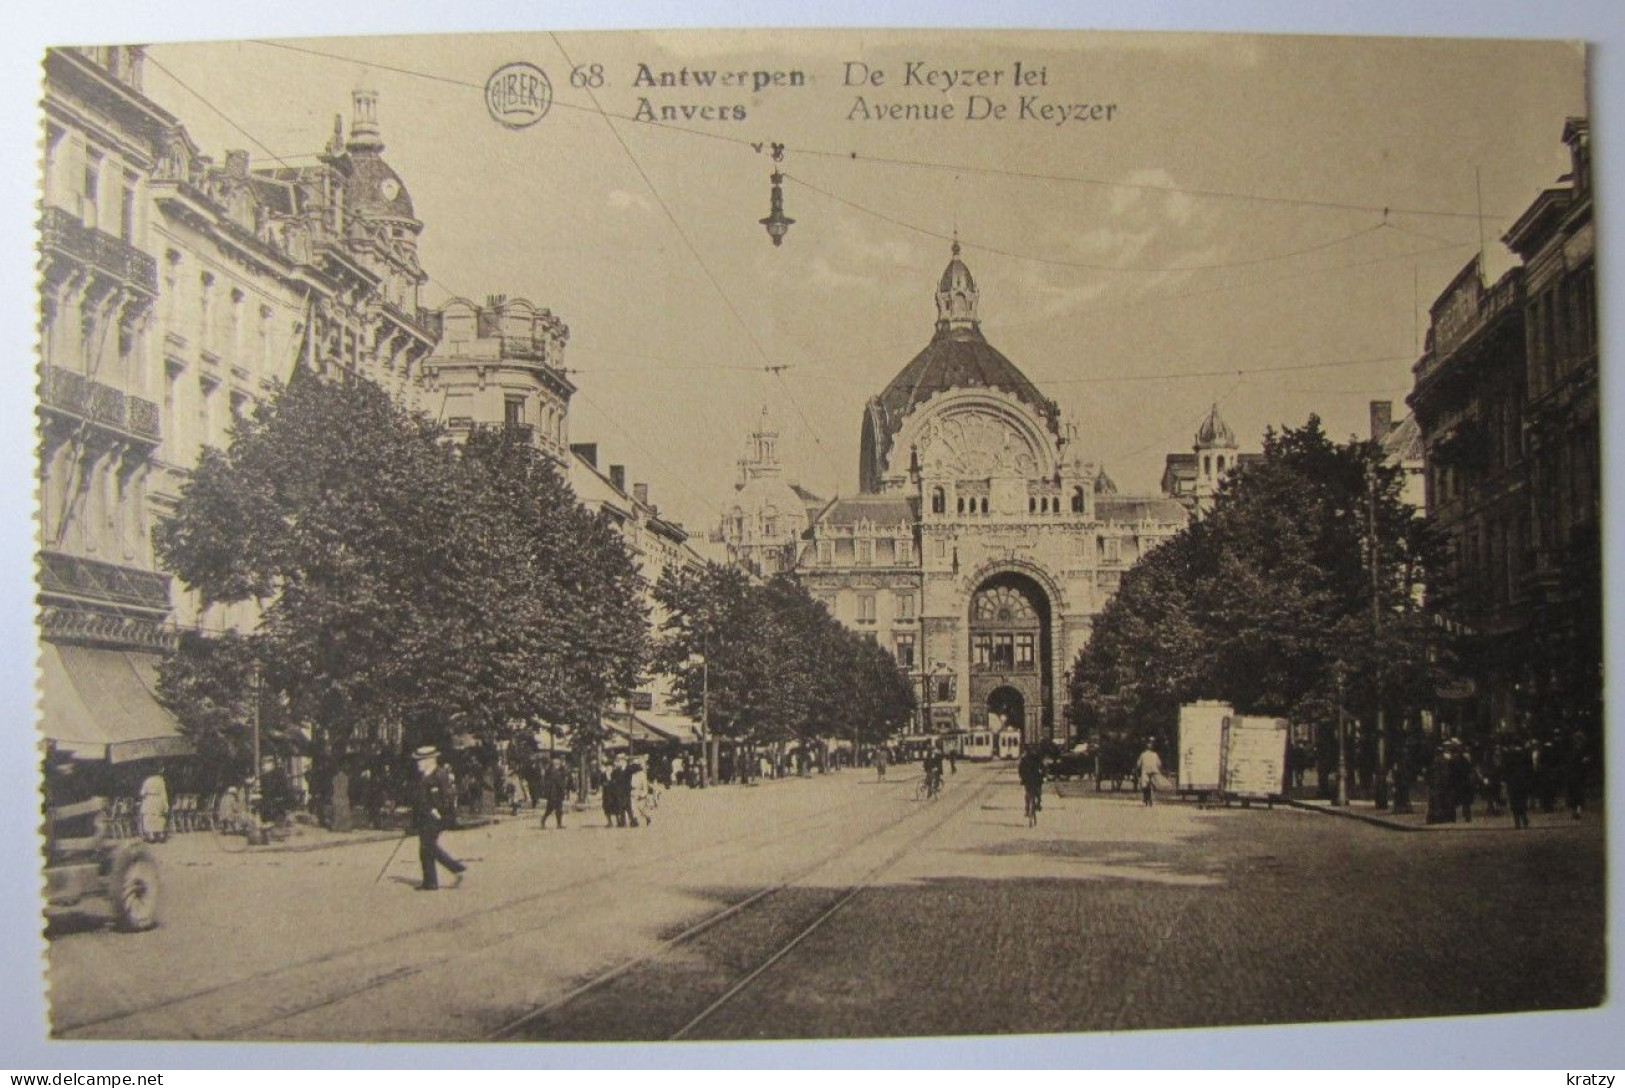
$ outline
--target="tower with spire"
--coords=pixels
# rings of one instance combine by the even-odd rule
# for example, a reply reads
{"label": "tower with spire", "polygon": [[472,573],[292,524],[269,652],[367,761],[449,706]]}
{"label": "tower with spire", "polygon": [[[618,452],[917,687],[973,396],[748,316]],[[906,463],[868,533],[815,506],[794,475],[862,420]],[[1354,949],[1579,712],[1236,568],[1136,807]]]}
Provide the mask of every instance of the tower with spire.
{"label": "tower with spire", "polygon": [[979,327],[978,305],[979,295],[974,279],[965,263],[960,258],[961,247],[956,238],[952,245],[951,258],[940,278],[936,294],[938,316],[937,331],[942,334]]}
{"label": "tower with spire", "polygon": [[1234,432],[1221,416],[1217,404],[1213,403],[1195,432],[1191,454],[1171,453],[1167,455],[1161,488],[1165,494],[1180,501],[1195,515],[1211,508],[1220,485],[1228,475],[1262,456],[1240,452]]}
{"label": "tower with spire", "polygon": [[778,447],[780,434],[769,407],[764,403],[756,426],[746,440],[743,456],[739,459],[735,494],[711,539],[722,559],[760,575],[768,575],[793,569],[802,535],[812,517],[824,504],[824,500],[785,478]]}

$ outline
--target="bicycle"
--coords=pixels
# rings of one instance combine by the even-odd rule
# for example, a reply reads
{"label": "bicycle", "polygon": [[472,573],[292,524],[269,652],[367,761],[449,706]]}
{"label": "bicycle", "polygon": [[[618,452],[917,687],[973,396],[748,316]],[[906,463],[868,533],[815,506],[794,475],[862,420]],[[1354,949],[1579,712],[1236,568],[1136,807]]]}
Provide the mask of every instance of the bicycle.
{"label": "bicycle", "polygon": [[915,793],[915,801],[927,801],[934,800],[942,792],[942,783],[939,777],[926,775],[917,783]]}
{"label": "bicycle", "polygon": [[1041,809],[1040,793],[1038,789],[1028,787],[1025,792],[1025,813],[1029,827],[1036,827],[1038,820],[1038,814]]}

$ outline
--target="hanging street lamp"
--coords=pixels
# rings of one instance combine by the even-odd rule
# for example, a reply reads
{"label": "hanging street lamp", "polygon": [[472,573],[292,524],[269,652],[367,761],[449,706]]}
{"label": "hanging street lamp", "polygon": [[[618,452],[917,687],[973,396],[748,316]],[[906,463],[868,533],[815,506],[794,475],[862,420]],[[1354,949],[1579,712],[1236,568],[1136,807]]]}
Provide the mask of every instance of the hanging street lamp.
{"label": "hanging street lamp", "polygon": [[[783,174],[776,168],[770,176],[771,185],[770,214],[759,221],[766,229],[775,247],[780,246],[790,226],[796,221],[784,215],[782,188]],[[772,154],[775,164],[783,161],[784,145],[776,143],[772,145]]]}

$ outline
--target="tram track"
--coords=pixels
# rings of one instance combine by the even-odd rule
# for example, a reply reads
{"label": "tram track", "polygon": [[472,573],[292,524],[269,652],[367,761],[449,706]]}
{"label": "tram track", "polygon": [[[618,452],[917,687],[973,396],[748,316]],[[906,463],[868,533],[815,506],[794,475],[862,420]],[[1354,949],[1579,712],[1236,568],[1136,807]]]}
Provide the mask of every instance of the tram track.
{"label": "tram track", "polygon": [[[525,1039],[535,1041],[660,1039],[678,1041],[693,1038],[702,1027],[717,1021],[768,974],[888,870],[965,809],[981,801],[998,780],[990,777],[945,803],[929,801],[869,836],[871,842],[916,817],[926,817],[923,826],[853,880],[832,888],[811,888],[816,904],[787,925],[781,919],[770,917],[770,908],[792,891],[808,891],[806,881],[849,851],[837,850],[783,879],[700,919],[650,951],[626,960],[583,981],[569,991],[505,1023],[485,1037],[490,1041]],[[737,966],[728,980],[697,988],[694,1000],[679,1012],[669,1008],[639,1011],[640,1034],[602,1031],[616,1020],[604,1011],[633,1006],[642,995],[637,992],[638,971],[671,966],[705,940],[723,938],[722,928],[728,923],[783,930],[768,941],[768,952]],[[668,1022],[649,1032],[663,1015]],[[630,996],[618,992],[616,988],[632,988]]]}
{"label": "tram track", "polygon": [[[871,798],[861,797],[816,811],[787,829],[711,843],[695,848],[618,866],[486,906],[452,918],[443,918],[350,944],[240,977],[196,988],[140,1005],[57,1025],[52,1032],[55,1038],[89,1037],[106,1038],[133,1037],[106,1030],[124,1022],[133,1022],[161,1013],[184,1013],[189,1006],[208,1006],[292,980],[304,973],[340,966],[346,960],[409,944],[429,935],[471,931],[508,913],[519,913],[549,898],[638,878],[672,868],[691,869],[707,863],[724,866],[757,853],[813,836],[835,824],[839,815],[873,802]],[[454,962],[476,956],[558,920],[565,910],[547,913],[520,932],[504,932],[449,952],[373,973],[349,985],[324,990],[307,1001],[276,1010],[272,1015],[239,1020],[207,1031],[183,1033],[182,1038],[227,1039],[360,996]],[[98,1028],[93,1037],[83,1034]]]}

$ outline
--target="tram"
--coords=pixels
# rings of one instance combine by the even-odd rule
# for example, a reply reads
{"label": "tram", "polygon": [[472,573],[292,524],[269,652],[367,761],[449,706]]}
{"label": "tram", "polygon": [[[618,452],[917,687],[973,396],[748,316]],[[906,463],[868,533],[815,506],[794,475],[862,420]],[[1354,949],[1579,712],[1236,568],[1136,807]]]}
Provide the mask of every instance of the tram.
{"label": "tram", "polygon": [[994,757],[998,759],[1007,760],[1019,759],[1022,753],[1022,735],[1019,730],[1011,729],[1006,729],[998,732],[994,738]]}
{"label": "tram", "polygon": [[975,761],[988,761],[994,758],[994,734],[986,730],[976,730],[961,734],[960,745],[960,754],[962,758]]}
{"label": "tram", "polygon": [[900,746],[902,750],[902,758],[904,762],[914,762],[922,760],[932,751],[936,748],[935,738],[927,736],[911,736],[903,739]]}

